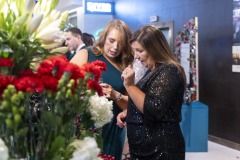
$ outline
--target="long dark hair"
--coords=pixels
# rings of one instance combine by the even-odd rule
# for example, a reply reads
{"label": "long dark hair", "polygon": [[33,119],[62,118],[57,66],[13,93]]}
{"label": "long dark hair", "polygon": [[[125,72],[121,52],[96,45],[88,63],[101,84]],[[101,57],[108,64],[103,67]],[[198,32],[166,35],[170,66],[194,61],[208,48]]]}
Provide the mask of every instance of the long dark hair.
{"label": "long dark hair", "polygon": [[147,52],[152,58],[156,63],[166,63],[175,65],[178,68],[182,75],[185,81],[186,81],[185,73],[183,68],[174,55],[172,54],[171,49],[164,35],[161,31],[156,28],[152,26],[143,26],[135,32],[134,33],[132,38],[130,41],[130,43],[136,41],[141,44],[141,45]]}

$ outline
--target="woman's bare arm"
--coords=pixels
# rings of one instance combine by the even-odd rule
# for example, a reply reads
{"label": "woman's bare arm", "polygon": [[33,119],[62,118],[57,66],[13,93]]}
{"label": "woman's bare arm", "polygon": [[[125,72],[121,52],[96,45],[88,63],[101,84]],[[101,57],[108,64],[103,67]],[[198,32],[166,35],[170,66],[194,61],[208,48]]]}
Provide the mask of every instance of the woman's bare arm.
{"label": "woman's bare arm", "polygon": [[76,53],[74,57],[70,60],[70,62],[75,64],[79,66],[81,66],[86,63],[87,63],[88,59],[88,51],[86,49],[82,49]]}

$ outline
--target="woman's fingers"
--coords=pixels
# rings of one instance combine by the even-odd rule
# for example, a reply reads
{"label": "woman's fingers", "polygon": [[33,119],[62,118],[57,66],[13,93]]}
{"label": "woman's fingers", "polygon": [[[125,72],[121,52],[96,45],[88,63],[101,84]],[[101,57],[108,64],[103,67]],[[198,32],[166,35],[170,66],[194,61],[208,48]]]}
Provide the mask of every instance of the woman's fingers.
{"label": "woman's fingers", "polygon": [[109,99],[115,99],[114,90],[111,85],[110,85],[106,83],[101,83],[103,84],[100,84],[102,88],[102,91],[105,97]]}
{"label": "woman's fingers", "polygon": [[126,119],[126,114],[123,112],[122,112],[118,114],[117,119],[117,125],[122,128],[126,126],[125,117]]}

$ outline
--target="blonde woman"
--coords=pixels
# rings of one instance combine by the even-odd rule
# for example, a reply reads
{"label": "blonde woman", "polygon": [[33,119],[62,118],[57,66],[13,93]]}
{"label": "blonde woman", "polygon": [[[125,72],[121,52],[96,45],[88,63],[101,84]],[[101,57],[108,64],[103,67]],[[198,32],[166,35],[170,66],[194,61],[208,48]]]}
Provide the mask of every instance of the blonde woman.
{"label": "blonde woman", "polygon": [[126,93],[125,87],[123,85],[123,80],[121,79],[121,75],[123,71],[127,66],[133,62],[133,56],[131,48],[129,41],[131,37],[131,32],[127,25],[123,21],[115,19],[110,22],[105,28],[102,32],[100,37],[95,46],[85,49],[81,50],[72,58],[71,62],[81,66],[82,64],[96,60],[104,61],[107,66],[107,70],[102,73],[102,78],[103,82],[102,86],[105,97],[113,101],[113,112],[114,116],[111,122],[103,126],[102,134],[103,142],[103,154],[114,156],[117,160],[121,160],[123,148],[125,137],[125,129],[120,127],[116,125],[116,116],[123,110],[127,108],[128,97],[123,95]]}

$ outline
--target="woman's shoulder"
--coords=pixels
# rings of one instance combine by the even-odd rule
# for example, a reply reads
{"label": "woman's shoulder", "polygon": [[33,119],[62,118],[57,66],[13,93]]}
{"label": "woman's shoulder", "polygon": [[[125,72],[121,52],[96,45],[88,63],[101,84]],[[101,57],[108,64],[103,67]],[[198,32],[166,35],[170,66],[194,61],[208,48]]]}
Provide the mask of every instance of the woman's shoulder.
{"label": "woman's shoulder", "polygon": [[175,65],[170,63],[161,63],[157,65],[158,67],[158,69],[175,69],[179,68]]}
{"label": "woman's shoulder", "polygon": [[168,63],[163,63],[159,65],[158,66],[157,72],[164,74],[180,74],[180,70],[179,69],[176,65]]}
{"label": "woman's shoulder", "polygon": [[91,46],[86,48],[89,53],[90,51],[93,55],[97,56],[102,55],[101,51],[95,46]]}

